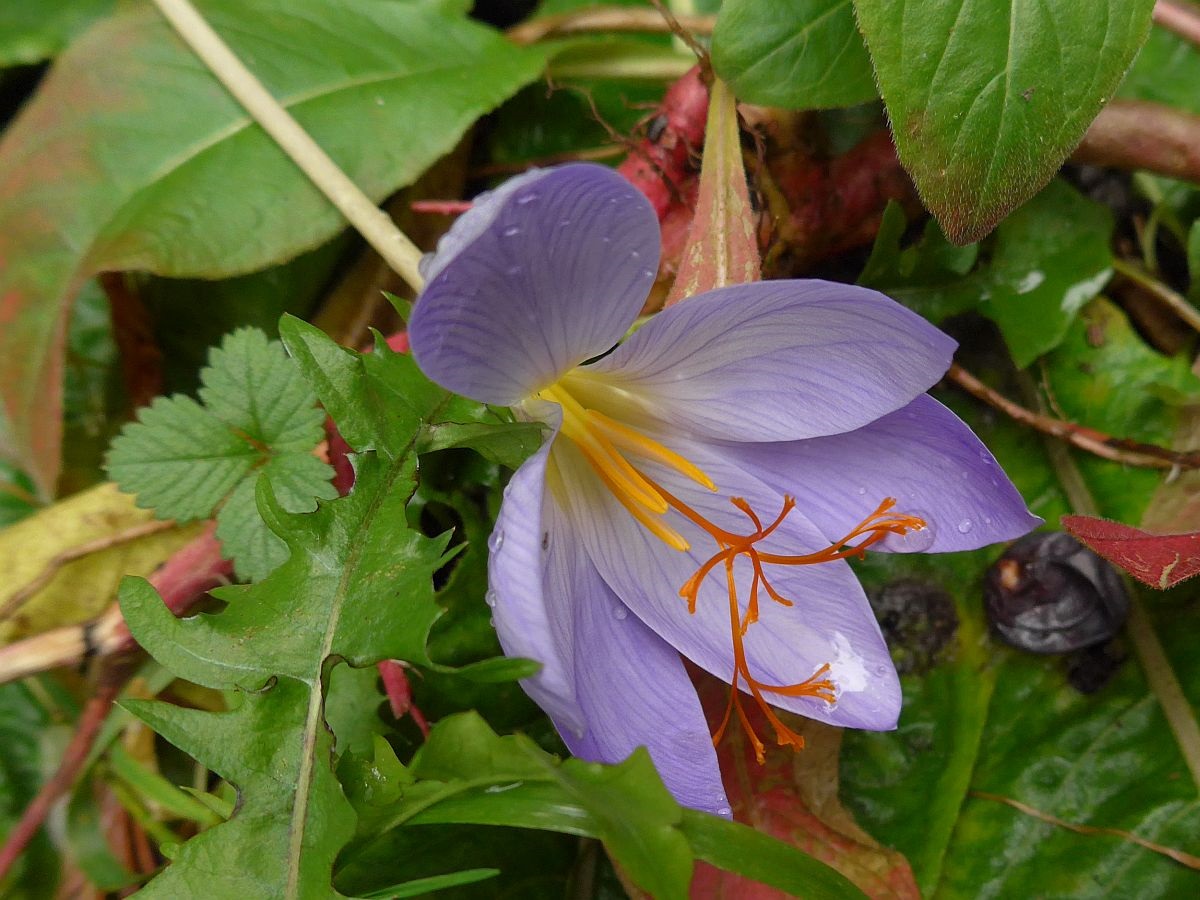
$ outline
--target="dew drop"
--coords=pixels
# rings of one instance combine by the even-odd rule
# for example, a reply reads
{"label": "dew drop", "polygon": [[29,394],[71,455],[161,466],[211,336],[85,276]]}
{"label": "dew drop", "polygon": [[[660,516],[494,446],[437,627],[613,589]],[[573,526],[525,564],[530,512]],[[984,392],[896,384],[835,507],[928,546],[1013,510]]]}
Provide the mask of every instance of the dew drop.
{"label": "dew drop", "polygon": [[510,481],[504,488],[502,493],[503,497],[508,497],[512,490],[512,482]]}
{"label": "dew drop", "polygon": [[602,242],[606,244],[611,243],[611,237],[606,235],[601,238]]}
{"label": "dew drop", "polygon": [[861,496],[865,495],[866,493],[866,489],[864,486],[860,486],[857,490],[857,494]]}
{"label": "dew drop", "polygon": [[881,664],[875,667],[875,675],[878,677],[882,677],[888,674],[890,667],[884,664]]}
{"label": "dew drop", "polygon": [[506,274],[510,276],[515,276],[520,274],[523,268],[519,265],[514,265],[507,268]]}
{"label": "dew drop", "polygon": [[630,258],[635,260],[640,258],[640,253],[635,250],[630,252]]}
{"label": "dew drop", "polygon": [[961,534],[967,534],[973,529],[974,523],[969,519],[963,519],[956,525],[957,531]]}
{"label": "dew drop", "polygon": [[888,534],[878,546],[891,552],[902,553],[911,553],[924,552],[934,543],[936,536],[936,527],[932,516],[917,508],[903,510],[908,514],[923,519],[926,523],[925,527],[919,530],[909,530],[906,535]]}
{"label": "dew drop", "polygon": [[535,192],[529,192],[518,197],[516,201],[517,205],[526,205],[537,200],[539,195]]}
{"label": "dew drop", "polygon": [[623,621],[628,617],[628,610],[622,603],[616,603],[613,607],[613,615],[616,620]]}
{"label": "dew drop", "polygon": [[488,540],[488,550],[494,553],[500,550],[504,541],[504,533],[502,529],[496,529],[491,535]]}
{"label": "dew drop", "polygon": [[572,220],[568,218],[562,218],[559,223],[559,227],[566,227],[570,225]]}
{"label": "dew drop", "polygon": [[653,279],[657,277],[656,271],[648,268],[643,270],[643,276],[649,279]]}
{"label": "dew drop", "polygon": [[728,816],[733,814],[731,808],[726,806],[727,807],[721,807],[717,810],[717,814],[723,816]]}
{"label": "dew drop", "polygon": [[993,518],[989,516],[985,516],[984,521],[985,525],[992,525],[993,523]]}
{"label": "dew drop", "polygon": [[511,226],[504,229],[502,233],[504,237],[511,237],[515,236],[519,234],[521,230],[518,226]]}
{"label": "dew drop", "polygon": [[498,596],[495,590],[489,589],[485,594],[485,601],[489,607],[495,607],[498,599]]}

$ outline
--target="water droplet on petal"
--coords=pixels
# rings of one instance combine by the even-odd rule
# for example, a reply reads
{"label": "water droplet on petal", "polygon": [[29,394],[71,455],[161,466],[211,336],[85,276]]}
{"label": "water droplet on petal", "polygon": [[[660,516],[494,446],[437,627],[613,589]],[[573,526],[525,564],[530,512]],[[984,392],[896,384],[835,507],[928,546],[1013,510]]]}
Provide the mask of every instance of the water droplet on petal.
{"label": "water droplet on petal", "polygon": [[611,237],[606,235],[601,238],[602,242],[606,244],[611,243]]}
{"label": "water droplet on petal", "polygon": [[866,489],[864,486],[860,486],[857,490],[857,494],[861,496],[866,494]]}
{"label": "water droplet on petal", "polygon": [[504,541],[504,533],[502,529],[496,529],[491,535],[488,540],[488,550],[494,553],[500,550]]}
{"label": "water droplet on petal", "polygon": [[720,807],[717,811],[718,815],[727,816],[732,815],[732,811],[730,807],[724,806],[726,807]]}
{"label": "water droplet on petal", "polygon": [[504,488],[502,493],[503,497],[508,497],[512,490],[512,482],[510,481]]}
{"label": "water droplet on petal", "polygon": [[525,205],[537,200],[539,195],[535,192],[529,192],[518,197],[516,201],[517,205]]}
{"label": "water droplet on petal", "polygon": [[936,527],[931,516],[917,508],[906,508],[903,513],[923,519],[926,523],[924,527],[918,530],[912,528],[905,534],[888,534],[878,546],[891,552],[902,553],[914,553],[927,551],[934,542],[936,537]]}
{"label": "water droplet on petal", "polygon": [[875,667],[875,675],[878,677],[882,677],[888,674],[890,667],[885,664],[881,664]]}
{"label": "water droplet on petal", "polygon": [[618,602],[613,607],[613,617],[619,621],[624,621],[628,615],[628,609],[623,604]]}
{"label": "water droplet on petal", "polygon": [[522,270],[522,267],[518,265],[514,265],[507,268],[506,274],[510,276],[515,276],[520,274]]}
{"label": "water droplet on petal", "polygon": [[502,233],[504,237],[511,237],[515,236],[519,234],[521,230],[518,226],[511,226],[504,229]]}
{"label": "water droplet on petal", "polygon": [[566,227],[570,225],[572,220],[568,218],[562,218],[559,223],[559,227]]}
{"label": "water droplet on petal", "polygon": [[963,519],[956,525],[957,531],[961,534],[967,534],[973,529],[974,523],[969,519]]}
{"label": "water droplet on petal", "polygon": [[640,253],[635,250],[630,252],[630,258],[635,260],[640,258]]}
{"label": "water droplet on petal", "polygon": [[489,607],[496,607],[498,596],[495,590],[489,589],[485,594],[485,601]]}

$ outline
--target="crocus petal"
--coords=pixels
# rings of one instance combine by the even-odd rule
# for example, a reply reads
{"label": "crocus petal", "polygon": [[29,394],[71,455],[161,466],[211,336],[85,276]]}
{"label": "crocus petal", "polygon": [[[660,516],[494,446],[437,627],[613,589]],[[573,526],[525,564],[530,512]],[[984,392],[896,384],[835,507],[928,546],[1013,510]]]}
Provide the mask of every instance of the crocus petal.
{"label": "crocus petal", "polygon": [[506,183],[461,217],[425,268],[429,279],[407,326],[414,357],[427,376],[450,390],[487,403],[510,405],[549,385],[575,365],[613,347],[636,317],[657,274],[660,235],[657,220],[647,200],[616,172],[600,166],[579,163],[529,174]]}
{"label": "crocus petal", "polygon": [[630,613],[601,578],[561,512],[562,523],[551,527],[551,542],[558,542],[575,557],[565,568],[570,581],[560,584],[561,592],[552,594],[547,584],[547,602],[562,605],[573,618],[575,688],[586,725],[583,730],[555,721],[571,753],[589,761],[619,763],[640,746],[646,747],[664,783],[678,802],[689,807],[728,816],[730,808],[722,785],[718,763],[701,706],[677,651],[663,641]]}
{"label": "crocus petal", "polygon": [[[900,689],[894,667],[862,588],[844,560],[799,567],[769,566],[768,576],[778,592],[795,604],[788,609],[761,595],[759,622],[750,628],[744,643],[751,674],[761,682],[778,685],[802,683],[828,662],[840,694],[835,707],[817,698],[764,694],[772,704],[833,725],[880,730],[894,727],[900,707]],[[728,598],[721,567],[704,581],[696,614],[690,615],[678,590],[717,549],[711,537],[677,515],[668,520],[692,545],[687,553],[670,549],[637,523],[593,474],[573,446],[563,441],[554,451],[571,502],[569,513],[598,571],[619,598],[653,631],[705,670],[729,682],[734,669]],[[646,462],[644,469],[654,480],[722,528],[742,534],[752,531],[746,518],[724,498],[731,495],[745,497],[768,521],[777,512],[782,498],[759,480],[731,466],[725,458],[697,444],[682,444],[677,440],[671,445],[705,470],[721,486],[723,497],[711,494],[670,471]],[[828,540],[796,510],[761,548],[786,555],[810,552],[828,547]],[[752,571],[743,558],[735,566],[741,611],[746,609]]]}
{"label": "crocus petal", "polygon": [[506,487],[498,518],[490,540],[488,600],[500,642],[507,655],[533,659],[543,664],[540,673],[521,682],[527,693],[563,726],[582,730],[585,721],[576,701],[573,663],[574,643],[570,611],[554,600],[568,589],[576,562],[571,547],[552,533],[544,511],[553,504],[545,495],[545,478],[551,438],[517,470]]}
{"label": "crocus petal", "polygon": [[893,536],[874,546],[876,550],[936,552],[969,550],[1021,536],[1040,524],[986,447],[956,415],[928,395],[921,395],[902,409],[846,434],[782,443],[726,443],[720,448],[733,464],[741,466],[772,487],[795,498],[799,508],[831,542],[844,536],[888,497],[897,499],[897,511],[925,518],[928,528],[905,536]]}
{"label": "crocus petal", "polygon": [[699,295],[659,313],[606,358],[583,370],[631,393],[629,402],[645,415],[710,438],[740,441],[783,441],[847,432],[906,405],[938,380],[949,366],[956,343],[916,314],[877,292],[854,286],[811,280],[762,282],[731,286]]}

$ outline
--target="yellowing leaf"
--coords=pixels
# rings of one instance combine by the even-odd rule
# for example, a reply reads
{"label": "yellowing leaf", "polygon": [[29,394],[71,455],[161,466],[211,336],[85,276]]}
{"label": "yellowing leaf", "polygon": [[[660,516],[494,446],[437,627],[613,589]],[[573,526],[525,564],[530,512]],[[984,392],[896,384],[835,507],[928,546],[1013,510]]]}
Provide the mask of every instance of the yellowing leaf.
{"label": "yellowing leaf", "polygon": [[[118,584],[124,575],[147,575],[196,534],[198,527],[180,528],[153,521],[152,512],[136,508],[132,497],[119,492],[114,484],[103,484],[65,499],[0,532],[0,559],[6,560],[6,575],[0,586],[0,610],[8,610],[0,626],[0,644],[55,627],[87,620],[100,612],[115,599]],[[98,548],[86,553],[89,545]]]}

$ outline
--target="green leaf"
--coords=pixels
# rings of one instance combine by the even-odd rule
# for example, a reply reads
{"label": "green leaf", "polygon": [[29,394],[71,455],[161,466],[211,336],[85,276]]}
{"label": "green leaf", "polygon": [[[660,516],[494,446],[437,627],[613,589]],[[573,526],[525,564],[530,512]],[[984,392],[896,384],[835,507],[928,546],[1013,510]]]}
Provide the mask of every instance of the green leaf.
{"label": "green leaf", "polygon": [[1117,92],[1120,97],[1153,101],[1194,113],[1200,113],[1200,98],[1193,86],[1200,82],[1200,51],[1190,42],[1165,28],[1153,28]]}
{"label": "green leaf", "polygon": [[231,714],[213,714],[157,703],[132,703],[129,708],[166,738],[239,788],[239,808],[232,818],[182,845],[171,866],[148,886],[146,896],[245,896],[328,897],[333,860],[354,829],[355,817],[332,771],[333,740],[323,712],[330,668],[340,661],[362,667],[390,657],[426,662],[425,640],[439,611],[433,599],[432,574],[443,564],[446,539],[430,539],[408,529],[405,508],[415,484],[415,457],[410,453],[388,460],[369,454],[359,457],[355,491],[308,514],[290,514],[275,501],[266,478],[258,482],[258,503],[269,525],[289,547],[289,559],[261,583],[216,592],[229,605],[222,613],[181,620],[171,615],[147,582],[127,579],[121,591],[122,614],[140,644],[177,675],[208,687],[240,689],[243,704]]}
{"label": "green leaf", "polygon": [[[45,689],[39,681],[13,682],[0,686],[0,743],[5,749],[0,755],[0,833],[8,835],[42,785],[47,767],[53,765],[61,748],[56,746],[50,711],[44,708],[31,688],[35,685],[39,694]],[[58,878],[59,865],[50,841],[44,831],[37,834],[4,883],[6,894],[16,900],[34,900],[53,890]],[[64,744],[68,735],[62,734]]]}
{"label": "green leaf", "polygon": [[667,793],[644,749],[614,767],[571,759],[560,763],[522,736],[497,737],[474,713],[443,718],[410,766],[417,781],[392,809],[366,811],[366,837],[349,848],[340,862],[352,866],[388,828],[399,825],[465,823],[550,829],[599,838],[634,882],[657,898],[686,897],[694,855],[808,898],[856,897],[856,888],[830,868],[790,846],[727,820],[681,809]]}
{"label": "green leaf", "polygon": [[1187,249],[1188,268],[1190,276],[1190,294],[1193,299],[1200,298],[1200,218],[1190,228]]}
{"label": "green leaf", "polygon": [[878,96],[867,52],[856,26],[852,0],[725,0],[719,13],[712,44],[713,64],[718,75],[729,83],[741,100],[762,105],[799,109],[814,109],[851,106],[869,101]]}
{"label": "green leaf", "polygon": [[136,493],[141,506],[154,508],[160,517],[185,521],[210,516],[218,508],[218,535],[244,577],[260,580],[286,558],[286,545],[266,528],[255,502],[255,484],[268,478],[277,501],[287,512],[300,513],[315,510],[316,500],[335,497],[329,466],[311,454],[324,435],[322,414],[311,391],[278,342],[271,342],[256,328],[235,331],[211,354],[209,366],[201,372],[201,405],[186,397],[159,398],[113,442],[108,461],[109,475],[127,492]]}
{"label": "green leaf", "polygon": [[[101,270],[141,270],[176,276],[223,277],[262,268],[319,245],[345,226],[340,216],[194,57],[150,4],[125,4],[73,43],[10,127],[0,148],[0,259],[0,296],[5,297],[6,324],[0,335],[0,385],[8,435],[4,452],[29,471],[48,496],[59,467],[62,329],[74,290],[87,274]],[[484,27],[423,4],[355,0],[206,0],[199,9],[290,111],[371,198],[378,200],[411,181],[455,145],[472,122],[542,72],[544,49],[516,47]]]}
{"label": "green leaf", "polygon": [[980,254],[977,246],[955,247],[947,242],[935,222],[929,222],[921,242],[902,251],[898,245],[906,224],[898,206],[888,207],[874,249],[859,281],[879,289],[936,322],[973,309],[997,322],[1017,366],[1024,367],[1059,344],[1084,304],[1098,295],[1112,275],[1112,257],[1109,247],[1114,223],[1109,209],[1085,197],[1061,180],[1056,180],[999,225],[993,237],[984,244],[984,263],[968,273],[972,263]]}
{"label": "green leaf", "polygon": [[982,286],[984,300],[979,310],[998,324],[1017,366],[1023,368],[1060,343],[1083,305],[1098,295],[1111,278],[1112,255],[1109,248],[1114,222],[1108,208],[1086,198],[1064,182],[1057,179],[998,226],[990,264]]}
{"label": "green leaf", "polygon": [[924,200],[952,240],[964,244],[985,236],[1004,216],[1039,190],[1053,175],[1116,88],[1148,32],[1153,0],[1099,0],[1084,5],[1068,0],[1027,3],[1016,0],[855,0],[855,7],[891,121],[899,155]]}
{"label": "green leaf", "polygon": [[426,895],[431,892],[491,879],[500,873],[500,869],[488,868],[476,868],[435,876],[413,880],[374,891],[365,895],[366,900],[377,898],[381,900],[390,900],[390,898],[403,898]]}
{"label": "green leaf", "polygon": [[7,0],[0,9],[0,67],[33,64],[55,55],[75,36],[94,20],[108,13],[115,4],[115,0]]}

